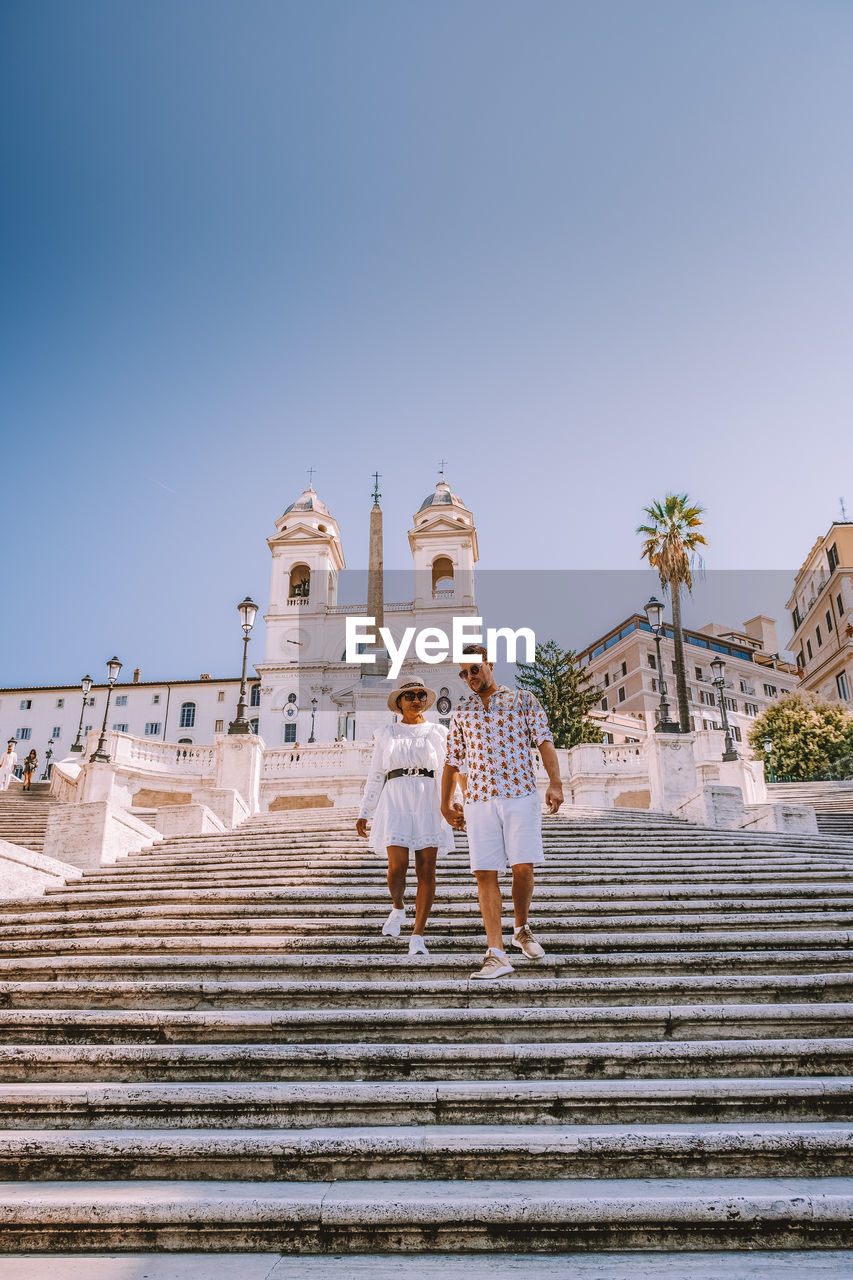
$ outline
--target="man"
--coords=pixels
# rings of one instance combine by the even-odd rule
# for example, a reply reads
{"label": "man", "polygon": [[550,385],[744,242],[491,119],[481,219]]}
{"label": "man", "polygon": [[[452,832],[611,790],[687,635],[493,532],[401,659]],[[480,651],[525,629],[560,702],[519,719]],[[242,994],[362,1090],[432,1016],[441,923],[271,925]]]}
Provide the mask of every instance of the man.
{"label": "man", "polygon": [[7,752],[0,756],[0,791],[6,791],[8,788],[15,769],[18,763],[18,758],[14,748],[13,742],[10,740],[7,745]]}
{"label": "man", "polygon": [[[528,916],[534,885],[534,866],[544,863],[541,828],[541,810],[531,752],[536,746],[550,781],[545,795],[549,814],[556,814],[563,801],[558,759],[544,711],[532,693],[497,685],[484,646],[469,645],[462,650],[467,659],[458,671],[472,695],[454,715],[450,725],[447,756],[442,777],[442,813],[453,828],[468,830],[471,869],[477,880],[480,909],[486,931],[488,948],[481,970],[471,977],[492,980],[514,972],[503,946],[501,891],[498,876],[511,865],[515,926],[512,942],[530,959],[539,960],[546,954],[529,929]],[[465,806],[450,802],[460,771],[468,773]]]}

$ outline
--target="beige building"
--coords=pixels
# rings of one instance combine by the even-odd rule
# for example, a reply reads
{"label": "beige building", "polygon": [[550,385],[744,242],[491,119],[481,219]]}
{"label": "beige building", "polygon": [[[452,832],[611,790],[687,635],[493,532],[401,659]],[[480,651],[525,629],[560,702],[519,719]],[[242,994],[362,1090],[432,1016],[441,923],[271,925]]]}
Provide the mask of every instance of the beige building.
{"label": "beige building", "polygon": [[[773,700],[798,686],[796,668],[780,659],[775,620],[761,615],[747,621],[739,632],[713,622],[697,630],[684,629],[685,662],[692,727],[697,730],[722,728],[717,688],[712,683],[711,661],[719,654],[726,663],[724,693],[729,721],[736,742],[746,742],[751,724]],[[633,719],[639,733],[654,729],[658,719],[660,696],[655,637],[645,615],[635,614],[578,654],[578,661],[589,670],[601,693],[600,711],[609,713],[613,723],[601,723],[613,741],[628,741],[631,735],[623,729],[625,716]],[[667,623],[660,644],[671,717],[677,720],[677,700],[674,670],[674,647],[672,627]]]}
{"label": "beige building", "polygon": [[802,687],[831,701],[853,703],[853,557],[853,522],[835,522],[824,537],[817,540],[797,575],[793,592],[787,604],[793,628],[790,648],[795,653],[802,680]]}

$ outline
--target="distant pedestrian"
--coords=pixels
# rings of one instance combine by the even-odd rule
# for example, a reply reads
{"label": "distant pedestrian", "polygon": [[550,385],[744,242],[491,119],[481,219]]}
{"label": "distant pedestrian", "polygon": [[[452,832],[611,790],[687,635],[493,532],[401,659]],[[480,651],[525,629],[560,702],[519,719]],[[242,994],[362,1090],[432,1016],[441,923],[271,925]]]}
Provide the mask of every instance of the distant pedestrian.
{"label": "distant pedestrian", "polygon": [[27,791],[31,790],[31,785],[33,774],[37,771],[38,765],[38,759],[36,749],[32,748],[24,761],[23,768],[23,790]]}
{"label": "distant pedestrian", "polygon": [[404,897],[410,850],[414,851],[417,885],[414,926],[409,945],[409,955],[428,955],[423,935],[435,896],[436,855],[454,847],[453,831],[441,816],[439,778],[446,756],[447,728],[425,720],[424,713],[437,699],[418,677],[402,680],[388,697],[388,709],[402,716],[401,722],[381,727],[374,733],[374,751],[356,826],[359,837],[367,838],[368,818],[371,818],[370,848],[388,857],[388,885],[393,905],[381,933],[398,937],[406,916]]}
{"label": "distant pedestrian", "polygon": [[[545,797],[548,813],[556,814],[564,800],[558,758],[544,710],[532,693],[497,685],[485,647],[470,645],[462,650],[466,657],[459,672],[472,694],[452,717],[442,785],[442,812],[450,824],[459,830],[467,827],[471,869],[477,880],[480,908],[486,930],[488,947],[482,967],[472,978],[497,979],[514,972],[503,946],[502,899],[498,875],[511,866],[515,925],[512,942],[530,960],[539,960],[546,954],[531,932],[528,916],[534,885],[534,866],[543,864],[542,807],[537,790],[532,751],[537,749],[549,780]],[[460,772],[467,771],[464,809],[451,801]]]}
{"label": "distant pedestrian", "polygon": [[0,791],[6,791],[8,788],[18,763],[18,758],[14,749],[14,745],[11,740],[7,746],[7,751],[0,758]]}

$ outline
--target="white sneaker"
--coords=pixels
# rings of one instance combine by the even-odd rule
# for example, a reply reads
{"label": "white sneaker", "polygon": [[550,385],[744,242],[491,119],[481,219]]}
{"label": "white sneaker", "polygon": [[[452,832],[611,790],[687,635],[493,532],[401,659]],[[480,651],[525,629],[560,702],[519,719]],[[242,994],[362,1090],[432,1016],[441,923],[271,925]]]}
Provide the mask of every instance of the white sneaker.
{"label": "white sneaker", "polygon": [[515,930],[512,941],[513,945],[521,949],[525,956],[532,960],[542,959],[545,955],[544,949],[535,939],[528,925],[524,925]]}
{"label": "white sneaker", "polygon": [[398,937],[406,917],[406,913],[405,908],[399,909],[392,909],[381,931],[383,935],[394,937]]}
{"label": "white sneaker", "polygon": [[422,935],[412,934],[410,938],[408,952],[409,956],[423,955],[428,957],[429,953]]}
{"label": "white sneaker", "polygon": [[485,955],[482,968],[477,972],[470,974],[471,979],[487,980],[500,978],[515,971],[505,955],[503,959],[491,947]]}

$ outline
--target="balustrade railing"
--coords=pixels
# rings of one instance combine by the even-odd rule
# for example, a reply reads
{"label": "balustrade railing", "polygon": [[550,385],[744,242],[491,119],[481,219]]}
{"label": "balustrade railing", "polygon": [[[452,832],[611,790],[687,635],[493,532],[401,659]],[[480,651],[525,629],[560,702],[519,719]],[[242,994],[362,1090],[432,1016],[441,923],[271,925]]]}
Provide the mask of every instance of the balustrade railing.
{"label": "balustrade railing", "polygon": [[328,775],[338,775],[356,777],[366,777],[372,757],[372,744],[339,743],[267,749],[264,754],[263,780],[281,779],[296,773],[319,776]]}

